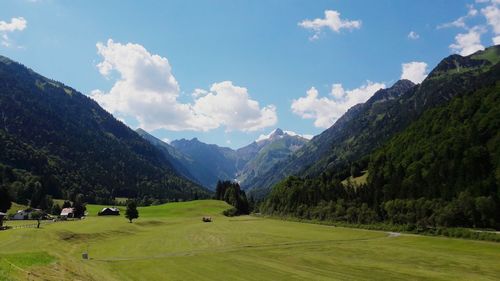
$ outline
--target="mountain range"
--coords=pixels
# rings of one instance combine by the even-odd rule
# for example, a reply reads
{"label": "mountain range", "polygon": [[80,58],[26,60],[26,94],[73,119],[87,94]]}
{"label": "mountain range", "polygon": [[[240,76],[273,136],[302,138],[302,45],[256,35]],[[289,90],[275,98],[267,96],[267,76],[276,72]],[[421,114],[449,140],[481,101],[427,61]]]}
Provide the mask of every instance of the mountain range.
{"label": "mountain range", "polygon": [[[196,138],[175,140],[170,143],[165,143],[142,129],[132,130],[100,107],[94,100],[59,82],[46,78],[7,58],[0,56],[0,162],[4,184],[9,185],[14,197],[28,198],[32,194],[44,194],[56,197],[71,198],[80,195],[90,202],[102,202],[117,196],[170,199],[190,199],[208,197],[219,180],[234,180],[258,199],[264,199],[272,191],[270,198],[280,198],[290,192],[288,185],[307,187],[311,183],[322,187],[314,192],[316,198],[323,198],[322,190],[338,186],[340,181],[364,174],[368,188],[354,191],[381,197],[380,191],[403,187],[412,190],[409,183],[393,184],[404,178],[426,185],[421,178],[439,185],[448,190],[442,199],[451,200],[456,197],[459,190],[467,190],[478,196],[488,196],[484,185],[495,191],[498,184],[498,143],[496,107],[490,108],[485,100],[497,105],[495,93],[500,59],[500,46],[495,46],[468,56],[452,55],[444,59],[432,70],[424,81],[417,85],[408,80],[400,80],[390,87],[378,91],[364,103],[353,106],[329,128],[310,140],[291,132],[278,129],[244,147],[236,149],[203,143]],[[442,173],[427,180],[429,161],[419,160],[420,154],[409,149],[426,142],[421,137],[436,138],[434,145],[446,147],[447,143],[463,148],[467,155],[460,154],[454,150],[447,150],[458,158],[452,161],[443,156],[442,165],[453,162],[456,167],[462,167],[457,163],[468,162],[463,167],[480,167],[487,172],[481,175],[487,180],[479,182],[477,174],[452,184],[443,175],[452,173],[441,166]],[[472,128],[462,128],[457,124],[447,126],[442,115],[439,123],[431,127],[433,119],[429,112],[445,113],[452,104],[464,113],[460,115],[449,114],[465,124],[474,124]],[[479,138],[467,138],[475,147],[468,147],[437,136],[440,131],[457,130],[458,134],[478,134]],[[387,200],[394,199],[398,192],[393,190]],[[438,151],[426,156],[432,159],[440,155]],[[470,115],[468,111],[478,110],[482,115]],[[406,192],[402,194],[430,195],[417,192]],[[489,164],[484,167],[478,164],[479,159]],[[454,104],[460,102],[472,105],[467,107]],[[309,194],[299,198],[310,198]],[[267,206],[272,210],[274,203]]]}
{"label": "mountain range", "polygon": [[143,130],[139,128],[136,132],[158,148],[179,173],[192,180],[201,184],[209,189],[214,190],[216,185],[219,180],[237,180],[244,189],[247,183],[264,174],[271,169],[274,164],[284,159],[308,142],[308,139],[288,131],[284,131],[278,128],[263,138],[259,139],[244,147],[234,150],[227,147],[222,147],[212,144],[207,144],[200,141],[196,138],[189,140],[185,139],[175,140],[169,144],[162,141]]}

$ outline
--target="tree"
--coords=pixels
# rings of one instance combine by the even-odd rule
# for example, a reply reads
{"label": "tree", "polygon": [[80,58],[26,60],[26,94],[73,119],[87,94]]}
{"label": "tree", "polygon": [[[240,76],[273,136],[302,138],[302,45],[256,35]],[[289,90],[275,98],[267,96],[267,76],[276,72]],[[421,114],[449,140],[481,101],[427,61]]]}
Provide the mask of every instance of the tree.
{"label": "tree", "polygon": [[53,205],[51,210],[51,214],[54,215],[60,215],[60,214],[62,210],[60,206],[59,207],[59,203],[58,205],[57,203]]}
{"label": "tree", "polygon": [[62,204],[62,209],[67,208],[71,208],[71,202],[69,201],[64,201],[63,206]]}
{"label": "tree", "polygon": [[83,196],[82,194],[78,194],[76,197],[72,207],[74,208],[74,217],[76,218],[80,218],[84,216],[85,215],[86,207],[83,201]]}
{"label": "tree", "polygon": [[129,221],[131,224],[133,219],[137,219],[139,216],[138,210],[137,209],[137,205],[135,201],[133,200],[129,200],[127,204],[127,207],[125,215],[126,218],[130,220]]}
{"label": "tree", "polygon": [[[3,213],[7,212],[7,210],[11,208],[11,204],[12,205],[10,196],[5,186],[0,186],[0,212],[4,212]],[[0,227],[4,226],[3,225],[3,216],[0,216]]]}

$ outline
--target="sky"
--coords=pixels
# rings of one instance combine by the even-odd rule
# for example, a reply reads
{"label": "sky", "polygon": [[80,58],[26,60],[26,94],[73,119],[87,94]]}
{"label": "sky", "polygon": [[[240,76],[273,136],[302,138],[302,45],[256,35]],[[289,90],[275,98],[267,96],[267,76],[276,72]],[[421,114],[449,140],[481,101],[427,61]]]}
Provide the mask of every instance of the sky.
{"label": "sky", "polygon": [[255,1],[249,0],[107,1],[1,0],[0,5],[0,53],[29,67],[43,75],[72,87],[96,100],[100,105],[133,129],[140,127],[166,141],[183,138],[190,139],[195,137],[204,142],[237,148],[263,137],[278,127],[308,137],[319,134],[332,125],[351,106],[365,101],[379,89],[389,87],[402,77],[419,84],[440,60],[454,53],[467,55],[500,42],[500,0],[391,0],[367,1],[345,0],[281,0]]}

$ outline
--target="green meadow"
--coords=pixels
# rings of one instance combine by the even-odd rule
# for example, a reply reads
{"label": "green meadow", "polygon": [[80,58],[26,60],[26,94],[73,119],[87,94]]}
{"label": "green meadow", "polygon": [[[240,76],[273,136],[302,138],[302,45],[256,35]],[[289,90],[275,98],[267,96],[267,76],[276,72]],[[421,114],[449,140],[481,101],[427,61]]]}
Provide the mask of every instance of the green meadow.
{"label": "green meadow", "polygon": [[[122,215],[118,217],[97,217],[97,212],[102,206],[88,205],[89,217],[83,220],[43,224],[41,229],[13,229],[0,232],[0,280],[270,280],[500,280],[500,243],[401,234],[397,236],[382,232],[302,223],[247,216],[228,218],[220,214],[230,206],[221,201],[207,200],[186,202],[139,208],[140,218],[130,224]],[[212,216],[213,223],[202,223],[201,216]],[[89,252],[89,260],[82,260],[82,252]]]}

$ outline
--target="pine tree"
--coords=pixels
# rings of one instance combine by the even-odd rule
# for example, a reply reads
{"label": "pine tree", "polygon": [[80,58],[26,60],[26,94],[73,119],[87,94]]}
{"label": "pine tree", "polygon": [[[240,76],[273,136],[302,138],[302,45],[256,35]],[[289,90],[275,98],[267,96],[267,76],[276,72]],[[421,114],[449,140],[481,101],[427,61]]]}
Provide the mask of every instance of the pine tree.
{"label": "pine tree", "polygon": [[125,215],[126,218],[130,220],[129,221],[131,224],[133,219],[137,219],[139,216],[139,214],[137,208],[136,202],[132,200],[131,200],[127,203],[127,207]]}

